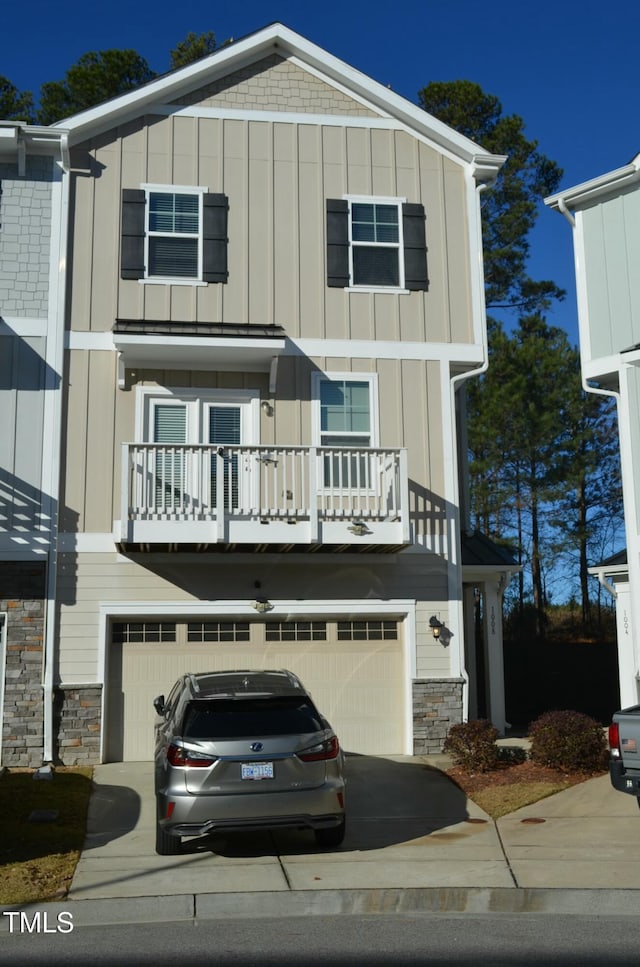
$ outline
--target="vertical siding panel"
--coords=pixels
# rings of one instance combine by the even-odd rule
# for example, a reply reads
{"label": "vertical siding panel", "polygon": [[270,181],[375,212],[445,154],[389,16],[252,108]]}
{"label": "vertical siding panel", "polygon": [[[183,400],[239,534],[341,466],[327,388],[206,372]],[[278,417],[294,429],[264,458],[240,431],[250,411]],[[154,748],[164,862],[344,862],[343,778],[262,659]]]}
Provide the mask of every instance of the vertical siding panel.
{"label": "vertical siding panel", "polygon": [[473,335],[470,290],[469,239],[466,212],[464,178],[460,167],[445,160],[444,171],[446,230],[448,267],[451,340],[455,342],[473,342]]}
{"label": "vertical siding panel", "polygon": [[372,185],[370,139],[369,130],[356,128],[347,128],[347,170],[348,186],[347,190],[349,194],[372,195]]}
{"label": "vertical siding panel", "polygon": [[89,354],[83,351],[73,351],[69,353],[68,380],[68,400],[66,424],[66,471],[64,491],[61,495],[61,516],[60,531],[65,532],[73,532],[84,529],[85,525],[86,461],[87,427],[87,410],[89,403],[89,383],[88,378]]}
{"label": "vertical siding panel", "polygon": [[249,322],[273,323],[273,283],[274,259],[272,126],[265,122],[249,122],[249,173],[248,202],[251,219],[249,237]]}
{"label": "vertical siding panel", "polygon": [[146,129],[147,137],[147,162],[146,181],[152,184],[169,185],[173,184],[173,156],[174,146],[172,117],[160,119],[154,118],[152,123],[148,124]]}
{"label": "vertical siding panel", "polygon": [[176,185],[189,186],[198,186],[198,122],[196,118],[184,117],[173,117],[173,172],[172,183]]}
{"label": "vertical siding panel", "polygon": [[[221,119],[201,118],[198,122],[198,166],[197,183],[214,193],[228,193],[223,178],[223,123]],[[196,321],[221,321],[223,316],[223,304],[227,284],[208,284],[210,285],[195,288],[194,294],[196,302]],[[233,216],[229,211],[229,220]]]}
{"label": "vertical siding panel", "polygon": [[135,422],[135,413],[136,393],[134,384],[123,391],[116,386],[114,373],[112,377],[112,387],[111,391],[114,397],[114,437],[112,479],[112,505],[111,512],[113,520],[119,520],[121,515],[121,444],[137,442]]}
{"label": "vertical siding panel", "polygon": [[[323,197],[322,202],[323,220],[326,218],[326,199],[331,198],[341,198],[347,191],[346,154],[346,128],[324,126],[322,132]],[[323,245],[322,258],[322,275],[325,297],[325,317],[320,335],[329,339],[348,339],[349,327],[350,298],[344,291],[338,288],[329,288],[326,284],[326,225],[324,220],[322,230]]]}
{"label": "vertical siding panel", "polygon": [[[390,131],[372,129],[371,136],[372,190],[374,195],[385,196],[397,196],[397,183],[395,171],[394,133]],[[408,199],[413,201],[413,193]]]}
{"label": "vertical siding panel", "polygon": [[604,265],[606,273],[606,301],[611,308],[610,322],[613,332],[610,343],[612,351],[629,348],[634,344],[633,336],[630,286],[627,268],[627,255],[625,225],[625,195],[602,203],[602,228],[604,240]]}
{"label": "vertical siding panel", "polygon": [[324,204],[321,165],[321,129],[315,125],[300,125],[298,129],[299,183],[300,214],[299,219],[300,254],[300,332],[306,337],[321,337],[325,334],[323,324],[325,305],[326,281],[324,277]]}
{"label": "vertical siding panel", "polygon": [[[146,131],[142,119],[122,128],[121,155],[121,183],[119,187],[136,189],[147,180],[147,142]],[[121,280],[118,266],[118,293],[117,316],[121,318],[142,318],[144,303],[144,287],[135,280]],[[117,210],[119,220],[121,207],[120,190],[112,201]],[[120,221],[118,221],[118,237],[120,233]]]}
{"label": "vertical siding panel", "polygon": [[390,294],[376,293],[373,298],[373,314],[371,339],[394,341],[400,339],[400,314],[406,301],[414,304],[413,312],[420,312],[422,301],[414,294],[408,299]]}
{"label": "vertical siding panel", "polygon": [[91,278],[91,307],[90,328],[95,331],[111,331],[117,314],[118,281],[120,273],[120,205],[113,200],[119,198],[121,181],[119,144],[113,141],[96,151],[95,156],[101,171],[100,178],[95,181],[94,213],[95,228],[91,242],[93,252]]}
{"label": "vertical siding panel", "polygon": [[86,440],[86,482],[84,530],[91,532],[110,532],[114,523],[110,513],[113,503],[113,469],[115,444],[114,437],[114,418],[115,404],[114,393],[116,356],[113,352],[88,352],[88,397],[90,404],[88,410]]}
{"label": "vertical siding panel", "polygon": [[[94,192],[96,188],[96,179],[72,173],[72,196],[71,209],[73,213],[72,229],[73,233],[71,261],[74,282],[72,291],[71,308],[71,327],[75,330],[85,331],[89,329],[91,320],[91,291],[94,215]],[[83,152],[79,157],[73,157],[72,163],[80,167],[87,166],[89,159]]]}
{"label": "vertical siding panel", "polygon": [[402,375],[400,362],[396,360],[378,360],[377,369],[379,376],[379,411],[380,445],[384,447],[395,447],[403,445],[403,396]]}
{"label": "vertical siding panel", "polygon": [[223,146],[224,153],[223,188],[229,199],[229,239],[228,250],[229,280],[224,286],[223,307],[223,321],[241,323],[247,322],[248,313],[247,304],[248,293],[247,288],[251,266],[248,260],[249,247],[248,238],[249,228],[248,221],[249,213],[247,191],[248,180],[247,135],[247,127],[244,122],[227,120],[223,124],[224,137]]}
{"label": "vertical siding panel", "polygon": [[429,288],[426,299],[425,339],[430,342],[451,342],[451,333],[448,272],[452,266],[455,272],[457,253],[451,251],[446,232],[444,177],[441,157],[428,147],[419,145],[419,169],[422,199],[425,206]]}
{"label": "vertical siding panel", "polygon": [[[45,339],[24,337],[18,341],[17,364],[15,371],[17,403],[15,413],[15,438],[16,444],[14,465],[17,491],[25,495],[25,508],[16,507],[19,515],[24,513],[34,527],[37,522],[32,516],[41,499],[43,419],[44,394],[41,390],[44,384],[45,363],[42,356],[45,346]],[[25,527],[25,520],[19,517],[13,523]]]}
{"label": "vertical siding panel", "polygon": [[274,297],[274,322],[284,327],[290,337],[300,336],[299,321],[300,287],[299,242],[299,199],[298,186],[296,128],[291,124],[274,123],[273,127],[274,153],[273,189],[274,193],[273,206],[274,230],[273,239],[274,253],[273,257],[274,269],[273,291]]}

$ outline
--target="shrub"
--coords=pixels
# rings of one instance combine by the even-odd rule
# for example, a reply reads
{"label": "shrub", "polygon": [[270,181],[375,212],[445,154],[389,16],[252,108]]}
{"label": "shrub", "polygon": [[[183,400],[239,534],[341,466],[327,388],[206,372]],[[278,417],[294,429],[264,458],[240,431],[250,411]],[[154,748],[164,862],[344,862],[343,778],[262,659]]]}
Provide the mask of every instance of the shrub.
{"label": "shrub", "polygon": [[454,764],[467,770],[485,772],[497,767],[499,760],[499,750],[495,743],[498,736],[498,731],[488,720],[478,720],[456,724],[451,727],[444,743],[444,751],[452,757]]}
{"label": "shrub", "polygon": [[529,734],[531,741],[530,758],[539,764],[571,772],[598,772],[606,767],[607,745],[603,728],[597,721],[582,713],[567,710],[544,713],[530,725]]}
{"label": "shrub", "polygon": [[527,753],[525,749],[519,746],[515,746],[511,747],[498,747],[499,761],[508,766],[519,765],[523,764],[527,759]]}

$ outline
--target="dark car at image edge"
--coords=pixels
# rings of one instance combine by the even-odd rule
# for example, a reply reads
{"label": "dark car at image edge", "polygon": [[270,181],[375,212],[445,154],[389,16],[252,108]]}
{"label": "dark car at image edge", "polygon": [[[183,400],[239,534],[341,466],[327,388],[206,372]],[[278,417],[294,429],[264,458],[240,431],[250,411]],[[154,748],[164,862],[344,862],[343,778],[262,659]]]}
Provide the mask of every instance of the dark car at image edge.
{"label": "dark car at image edge", "polygon": [[338,847],[345,835],[345,797],[344,756],[336,734],[298,678],[287,670],[232,670],[183,675],[166,698],[162,695],[153,700],[156,711],[155,739],[156,851],[161,855],[175,855],[181,851],[182,838],[245,830],[313,829],[318,846]]}

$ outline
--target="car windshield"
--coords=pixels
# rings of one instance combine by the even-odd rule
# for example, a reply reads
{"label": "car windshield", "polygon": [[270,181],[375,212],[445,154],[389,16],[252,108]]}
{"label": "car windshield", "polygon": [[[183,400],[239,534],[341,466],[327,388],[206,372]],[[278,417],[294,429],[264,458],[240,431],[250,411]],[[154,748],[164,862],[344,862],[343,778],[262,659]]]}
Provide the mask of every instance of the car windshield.
{"label": "car windshield", "polygon": [[186,712],[183,733],[184,738],[206,740],[240,738],[252,738],[258,736],[272,736],[309,733],[321,730],[325,727],[314,706],[308,699],[293,696],[262,699],[222,700],[194,702],[189,705]]}

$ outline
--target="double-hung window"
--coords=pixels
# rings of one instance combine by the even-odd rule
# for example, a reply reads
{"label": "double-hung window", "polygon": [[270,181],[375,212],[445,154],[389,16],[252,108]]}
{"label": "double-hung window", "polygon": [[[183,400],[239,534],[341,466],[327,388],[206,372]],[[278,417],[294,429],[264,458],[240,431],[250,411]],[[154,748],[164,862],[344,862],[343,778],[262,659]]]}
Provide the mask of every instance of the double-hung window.
{"label": "double-hung window", "polygon": [[221,193],[210,193],[206,188],[146,184],[138,188],[122,189],[121,232],[121,278],[161,284],[186,284],[225,283],[228,278],[227,256],[228,240],[228,197]]}
{"label": "double-hung window", "polygon": [[351,280],[353,286],[404,288],[404,271],[402,245],[402,227],[399,202],[361,201],[351,200],[349,224],[350,228],[350,242]]}
{"label": "double-hung window", "polygon": [[175,278],[197,280],[202,279],[202,193],[197,191],[185,192],[175,192],[147,189],[147,277],[152,278]]}
{"label": "double-hung window", "polygon": [[326,200],[326,235],[327,285],[355,291],[392,291],[403,293],[428,289],[425,209],[421,203],[411,203],[401,198],[358,196],[345,196]]}

